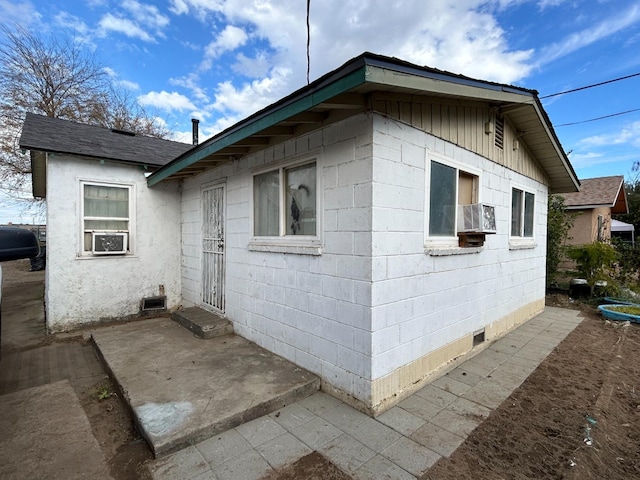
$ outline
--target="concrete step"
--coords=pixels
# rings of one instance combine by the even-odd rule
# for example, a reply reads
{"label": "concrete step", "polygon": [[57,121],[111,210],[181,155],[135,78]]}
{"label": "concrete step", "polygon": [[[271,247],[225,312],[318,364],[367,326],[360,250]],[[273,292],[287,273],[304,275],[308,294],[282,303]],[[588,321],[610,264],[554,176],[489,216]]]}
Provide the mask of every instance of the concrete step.
{"label": "concrete step", "polygon": [[172,313],[171,318],[178,323],[191,331],[200,338],[207,339],[225,335],[233,334],[233,326],[230,321],[220,316],[197,307],[191,307],[183,310],[176,311]]}
{"label": "concrete step", "polygon": [[93,332],[92,336],[107,370],[118,386],[123,399],[127,402],[141,435],[146,439],[156,456],[161,456],[194,444],[284,407],[316,392],[320,387],[320,379],[311,373],[239,336],[227,335],[202,342],[181,326],[165,318],[157,318],[102,328]]}

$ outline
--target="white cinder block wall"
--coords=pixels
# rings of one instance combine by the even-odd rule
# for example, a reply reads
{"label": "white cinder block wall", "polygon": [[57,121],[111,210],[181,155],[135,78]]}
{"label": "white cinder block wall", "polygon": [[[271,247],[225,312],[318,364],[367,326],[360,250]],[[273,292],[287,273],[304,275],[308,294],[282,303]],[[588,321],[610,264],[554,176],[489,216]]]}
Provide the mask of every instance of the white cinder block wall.
{"label": "white cinder block wall", "polygon": [[[52,332],[64,331],[102,320],[120,319],[139,313],[141,298],[159,295],[161,284],[167,297],[167,308],[176,308],[181,302],[180,273],[180,196],[177,182],[168,182],[152,189],[147,188],[143,169],[139,166],[131,166],[109,162],[102,164],[97,160],[49,154],[47,162],[47,259],[45,300],[47,328]],[[82,225],[81,210],[82,195],[80,180],[132,185],[135,193],[135,210],[130,223],[134,254],[125,256],[79,257]]]}
{"label": "white cinder block wall", "polygon": [[[373,391],[376,383],[424,355],[544,297],[546,200],[547,187],[483,158],[412,127],[375,114],[362,114],[184,181],[182,197],[182,284],[184,304],[200,305],[201,187],[222,180],[226,185],[226,311],[237,333],[321,376],[325,382],[370,407],[381,400]],[[308,155],[316,157],[323,194],[321,200],[322,256],[249,251],[252,169]],[[488,236],[481,253],[441,256],[425,255],[425,166],[431,151],[482,171],[480,199],[495,206],[499,234]],[[512,181],[536,192],[535,248],[510,250],[509,240]],[[406,386],[397,383],[399,392]]]}
{"label": "white cinder block wall", "polygon": [[[182,282],[184,305],[200,305],[201,276],[200,267],[201,217],[200,194],[202,186],[224,179],[226,186],[226,314],[233,323],[237,333],[319,375],[327,382],[348,395],[364,400],[369,398],[371,371],[371,235],[372,117],[361,115],[279,145],[254,155],[226,165],[184,182],[182,207],[183,237]],[[250,207],[253,169],[276,164],[286,159],[316,158],[322,194],[319,203],[320,224],[323,246],[321,255],[311,255],[250,251]]]}
{"label": "white cinder block wall", "polygon": [[[373,218],[372,351],[372,381],[378,380],[418,359],[544,298],[546,241],[547,187],[471,152],[392,119],[374,117]],[[437,256],[424,253],[425,227],[424,207],[426,203],[425,170],[432,154],[453,160],[457,163],[481,171],[479,201],[495,206],[497,234],[487,236],[483,249],[479,253]],[[510,244],[511,194],[512,186],[530,189],[536,195],[534,244],[518,249]],[[408,383],[398,385],[401,389],[411,387]]]}

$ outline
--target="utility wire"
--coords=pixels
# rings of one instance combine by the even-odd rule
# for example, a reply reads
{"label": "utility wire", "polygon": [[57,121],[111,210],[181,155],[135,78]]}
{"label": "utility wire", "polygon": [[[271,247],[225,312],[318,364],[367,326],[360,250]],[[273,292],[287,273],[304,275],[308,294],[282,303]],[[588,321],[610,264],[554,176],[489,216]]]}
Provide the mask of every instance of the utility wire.
{"label": "utility wire", "polygon": [[308,85],[310,82],[310,19],[309,21],[310,13],[310,1],[312,0],[307,0],[306,24],[307,30],[307,43],[306,47],[307,61],[307,74],[306,76]]}
{"label": "utility wire", "polygon": [[555,127],[559,127],[575,125],[585,123],[591,122],[604,119],[622,115],[638,111],[640,111],[640,107],[635,109],[629,110],[608,115],[590,119],[581,121],[555,125]]}
{"label": "utility wire", "polygon": [[543,99],[575,92],[591,88],[608,84],[627,79],[635,77],[640,76],[640,72],[633,74],[629,75],[602,82],[581,87],[569,90],[551,94],[539,97],[541,99]]}

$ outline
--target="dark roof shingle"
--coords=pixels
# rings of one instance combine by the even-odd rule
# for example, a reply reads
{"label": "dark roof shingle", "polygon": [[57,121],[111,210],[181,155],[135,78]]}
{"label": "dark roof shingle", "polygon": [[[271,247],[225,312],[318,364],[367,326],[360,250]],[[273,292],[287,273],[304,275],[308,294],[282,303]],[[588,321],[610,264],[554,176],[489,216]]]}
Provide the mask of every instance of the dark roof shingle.
{"label": "dark roof shingle", "polygon": [[107,159],[121,162],[161,166],[190,149],[193,145],[128,133],[97,126],[83,124],[65,120],[35,114],[27,113],[19,143],[20,148],[55,153],[76,155],[94,158]]}
{"label": "dark roof shingle", "polygon": [[[624,176],[609,176],[607,177],[600,177],[580,180],[581,184],[580,191],[572,193],[566,193],[562,194],[565,200],[566,207],[571,208],[603,206],[614,207],[618,200],[621,193],[624,195],[623,185],[624,181]],[[626,197],[624,202],[626,206]]]}

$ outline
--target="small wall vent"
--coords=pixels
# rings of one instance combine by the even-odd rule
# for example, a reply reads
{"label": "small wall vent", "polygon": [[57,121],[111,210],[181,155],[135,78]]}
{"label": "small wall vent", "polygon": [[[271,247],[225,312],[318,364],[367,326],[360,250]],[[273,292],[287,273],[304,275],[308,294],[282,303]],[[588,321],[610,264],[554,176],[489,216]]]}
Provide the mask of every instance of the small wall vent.
{"label": "small wall vent", "polygon": [[141,304],[141,309],[143,312],[152,311],[161,311],[166,310],[166,296],[157,296],[153,297],[147,297],[142,299]]}
{"label": "small wall vent", "polygon": [[496,147],[502,150],[504,149],[504,117],[498,114],[497,114],[495,118],[495,127],[494,142]]}
{"label": "small wall vent", "polygon": [[485,341],[485,330],[483,329],[474,333],[473,338],[473,347],[475,347],[481,344]]}

